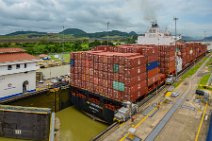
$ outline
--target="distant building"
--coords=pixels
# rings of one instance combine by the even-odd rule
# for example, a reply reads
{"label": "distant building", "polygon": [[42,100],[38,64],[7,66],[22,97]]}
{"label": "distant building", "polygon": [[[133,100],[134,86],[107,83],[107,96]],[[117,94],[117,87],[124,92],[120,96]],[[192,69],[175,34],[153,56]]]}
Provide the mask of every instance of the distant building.
{"label": "distant building", "polygon": [[41,59],[49,56],[46,54],[40,54],[39,57]]}
{"label": "distant building", "polygon": [[11,97],[23,94],[23,93],[36,91],[36,72],[37,68],[36,64],[39,60],[35,57],[31,55],[26,53],[25,50],[18,48],[0,48],[0,100],[3,100],[8,98]]}

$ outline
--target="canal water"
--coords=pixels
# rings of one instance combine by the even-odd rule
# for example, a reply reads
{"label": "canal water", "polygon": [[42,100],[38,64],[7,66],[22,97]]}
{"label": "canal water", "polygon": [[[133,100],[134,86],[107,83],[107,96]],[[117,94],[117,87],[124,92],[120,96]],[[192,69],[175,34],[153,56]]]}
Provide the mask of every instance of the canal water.
{"label": "canal water", "polygon": [[104,130],[107,126],[103,124],[93,120],[80,112],[74,107],[73,106],[68,108],[67,108],[57,113],[56,114],[56,115],[60,120],[61,127],[60,138],[61,141],[88,141],[93,137],[94,137],[99,133]]}
{"label": "canal water", "polygon": [[[52,108],[53,111],[56,111],[56,117],[58,117],[60,121],[60,141],[88,141],[94,137],[99,133],[108,127],[106,125],[99,122],[95,121],[88,117],[77,109],[74,106],[70,105],[70,98],[68,94],[68,90],[62,90],[62,91],[54,93],[50,93],[41,95],[39,95],[24,99],[13,102],[7,104],[12,105],[25,106],[34,107],[39,107]],[[0,138],[0,141],[24,141],[22,140],[13,139],[5,138]]]}

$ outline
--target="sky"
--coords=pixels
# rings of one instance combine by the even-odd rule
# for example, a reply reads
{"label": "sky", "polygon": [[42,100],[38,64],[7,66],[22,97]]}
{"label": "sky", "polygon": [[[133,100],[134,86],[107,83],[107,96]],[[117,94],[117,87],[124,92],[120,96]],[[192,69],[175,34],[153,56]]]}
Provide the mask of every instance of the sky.
{"label": "sky", "polygon": [[66,28],[79,28],[89,33],[101,31],[106,31],[107,29],[106,23],[109,22],[109,30],[119,30],[128,32],[133,31],[139,33],[143,33],[147,30],[151,23],[151,22],[156,20],[160,26],[162,30],[166,30],[174,32],[174,22],[173,18],[175,17],[179,18],[177,22],[177,33],[188,36],[198,37],[211,36],[212,34],[212,0],[0,0],[0,35],[10,33],[16,31],[24,31],[29,30],[34,31],[55,32],[59,32],[63,30],[63,26]]}

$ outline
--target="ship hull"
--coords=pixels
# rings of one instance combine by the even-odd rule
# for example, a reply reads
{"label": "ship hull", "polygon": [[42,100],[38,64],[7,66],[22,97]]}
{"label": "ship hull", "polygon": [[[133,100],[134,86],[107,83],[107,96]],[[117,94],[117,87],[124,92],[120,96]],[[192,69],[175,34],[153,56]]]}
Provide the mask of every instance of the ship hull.
{"label": "ship hull", "polygon": [[87,113],[95,119],[97,117],[101,119],[107,123],[111,124],[113,123],[114,111],[122,106],[121,102],[115,101],[94,93],[89,92],[89,91],[74,87],[71,86],[70,90],[71,98],[71,102],[79,109],[86,112]]}

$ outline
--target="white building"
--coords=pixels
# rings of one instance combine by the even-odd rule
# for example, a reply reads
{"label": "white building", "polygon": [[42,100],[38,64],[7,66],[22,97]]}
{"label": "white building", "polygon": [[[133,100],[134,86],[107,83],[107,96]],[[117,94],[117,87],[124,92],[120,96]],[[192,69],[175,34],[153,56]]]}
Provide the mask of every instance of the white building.
{"label": "white building", "polygon": [[[157,45],[174,45],[175,41],[175,36],[173,36],[168,32],[161,32],[159,27],[157,23],[152,23],[151,27],[149,29],[144,35],[145,36],[138,36],[137,43],[137,44],[150,45],[152,44]],[[177,36],[176,39],[177,40],[181,39],[181,36]]]}
{"label": "white building", "polygon": [[36,91],[36,68],[37,70],[36,62],[40,60],[37,59],[31,55],[26,53],[23,49],[17,48],[0,48],[0,100],[2,100],[15,96],[20,95],[26,92],[31,92]]}

